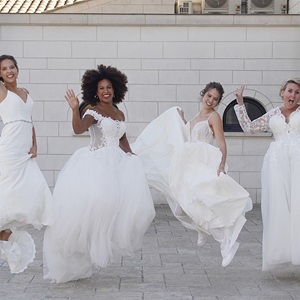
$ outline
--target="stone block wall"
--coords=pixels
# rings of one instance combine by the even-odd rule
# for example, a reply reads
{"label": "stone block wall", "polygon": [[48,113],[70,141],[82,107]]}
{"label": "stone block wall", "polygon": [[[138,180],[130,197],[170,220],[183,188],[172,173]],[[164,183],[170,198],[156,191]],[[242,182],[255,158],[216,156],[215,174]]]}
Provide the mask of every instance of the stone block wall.
{"label": "stone block wall", "polygon": [[[128,75],[129,89],[124,102],[120,107],[125,113],[128,124],[128,134],[130,141],[134,140],[148,123],[168,108],[175,105],[180,106],[184,109],[188,119],[197,113],[199,106],[199,93],[208,81],[219,81],[224,85],[225,95],[219,110],[221,116],[227,106],[234,98],[232,92],[241,84],[247,84],[245,95],[252,96],[262,102],[267,110],[282,103],[278,93],[281,84],[286,79],[300,75],[300,23],[299,16],[285,15],[226,15],[220,16],[194,15],[109,15],[83,14],[8,15],[2,14],[0,18],[0,44],[1,54],[11,54],[17,58],[20,70],[19,84],[28,89],[35,102],[33,116],[37,134],[39,155],[37,160],[51,188],[54,186],[57,175],[71,154],[80,147],[88,145],[89,139],[87,135],[74,136],[71,125],[71,114],[64,97],[66,89],[73,88],[80,97],[80,83],[82,75],[86,69],[94,68],[99,64],[112,65],[118,67]],[[252,136],[228,133],[226,136],[228,144],[228,161],[230,174],[249,191],[255,203],[260,201],[260,170],[263,156],[272,138],[270,135]]]}

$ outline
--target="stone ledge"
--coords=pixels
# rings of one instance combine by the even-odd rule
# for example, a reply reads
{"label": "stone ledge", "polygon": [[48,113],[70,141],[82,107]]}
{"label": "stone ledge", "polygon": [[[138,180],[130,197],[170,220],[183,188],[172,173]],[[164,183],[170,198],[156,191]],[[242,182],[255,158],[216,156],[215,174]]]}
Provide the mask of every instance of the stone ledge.
{"label": "stone ledge", "polygon": [[0,25],[14,24],[17,25],[51,25],[55,26],[60,25],[72,25],[76,26],[81,25],[93,26],[108,25],[137,25],[144,26],[146,25],[153,26],[163,25],[170,26],[242,26],[241,25],[254,27],[263,26],[300,26],[300,20],[299,15],[217,15],[217,19],[215,15],[192,15],[158,14],[84,14],[80,13],[74,14],[53,13],[49,14],[1,14],[1,20]]}

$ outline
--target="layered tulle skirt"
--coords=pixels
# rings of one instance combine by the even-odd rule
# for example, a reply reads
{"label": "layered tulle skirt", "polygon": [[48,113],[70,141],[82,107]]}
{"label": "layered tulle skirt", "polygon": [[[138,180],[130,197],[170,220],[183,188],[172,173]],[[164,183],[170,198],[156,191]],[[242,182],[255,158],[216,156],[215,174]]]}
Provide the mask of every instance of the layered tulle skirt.
{"label": "layered tulle skirt", "polygon": [[142,165],[138,157],[130,154],[125,154],[119,147],[106,147],[93,151],[86,147],[78,150],[73,154],[59,175],[54,192],[55,224],[46,229],[44,241],[44,279],[50,279],[54,282],[64,282],[81,278],[88,277],[92,274],[92,266],[104,267],[120,256],[133,256],[135,251],[141,247],[144,235],[155,215],[154,206]]}

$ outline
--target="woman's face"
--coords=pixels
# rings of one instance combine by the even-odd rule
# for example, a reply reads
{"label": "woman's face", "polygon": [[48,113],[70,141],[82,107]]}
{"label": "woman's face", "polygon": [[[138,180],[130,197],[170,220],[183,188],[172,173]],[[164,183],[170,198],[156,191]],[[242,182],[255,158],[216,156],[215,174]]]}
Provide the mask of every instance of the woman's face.
{"label": "woman's face", "polygon": [[300,100],[300,86],[294,83],[288,83],[286,89],[281,92],[281,96],[283,100],[284,106],[285,108],[290,109],[294,109],[298,107],[298,103]]}
{"label": "woman's face", "polygon": [[97,93],[98,96],[101,103],[102,102],[108,103],[112,102],[114,95],[114,90],[111,81],[107,80],[108,79],[104,79],[98,82]]}
{"label": "woman's face", "polygon": [[15,65],[13,61],[9,59],[4,59],[0,64],[0,77],[2,77],[5,84],[6,83],[12,83],[16,81],[17,79],[18,74],[18,70]]}
{"label": "woman's face", "polygon": [[214,109],[219,104],[220,100],[220,96],[221,96],[219,92],[216,88],[211,88],[213,89],[208,90],[204,95],[202,99],[203,106],[207,108],[211,108]]}

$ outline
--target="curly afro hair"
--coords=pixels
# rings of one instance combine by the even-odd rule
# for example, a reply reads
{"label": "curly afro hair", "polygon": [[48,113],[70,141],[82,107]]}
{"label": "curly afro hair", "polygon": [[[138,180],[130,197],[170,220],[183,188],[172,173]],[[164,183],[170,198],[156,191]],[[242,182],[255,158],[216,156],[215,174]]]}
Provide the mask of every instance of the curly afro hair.
{"label": "curly afro hair", "polygon": [[200,96],[204,97],[202,96],[206,95],[204,94],[210,90],[215,88],[220,94],[220,97],[219,102],[220,102],[223,96],[224,92],[223,86],[218,82],[211,82],[207,84],[204,89],[200,92]]}
{"label": "curly afro hair", "polygon": [[104,79],[109,80],[112,84],[114,90],[114,94],[113,103],[117,104],[118,103],[122,102],[128,89],[126,84],[128,83],[127,76],[116,68],[109,66],[105,66],[101,64],[97,66],[97,69],[89,70],[86,71],[83,76],[81,85],[82,95],[85,102],[94,106],[99,102],[99,98],[94,96],[97,94],[98,82]]}

